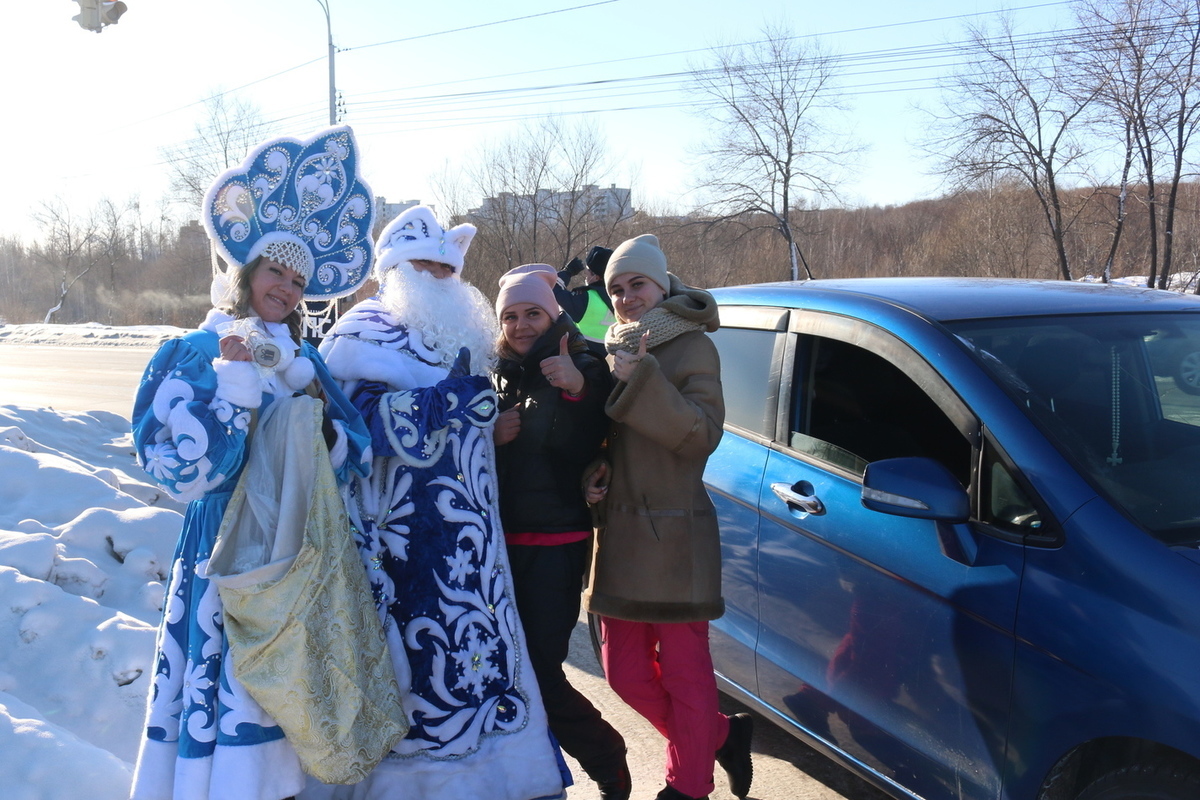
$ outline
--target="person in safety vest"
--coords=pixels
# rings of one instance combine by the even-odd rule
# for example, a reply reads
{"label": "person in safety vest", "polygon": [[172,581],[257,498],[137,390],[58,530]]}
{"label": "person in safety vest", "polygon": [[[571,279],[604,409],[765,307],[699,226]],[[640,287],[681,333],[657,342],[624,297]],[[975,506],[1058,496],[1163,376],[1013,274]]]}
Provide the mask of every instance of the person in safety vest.
{"label": "person in safety vest", "polygon": [[[600,246],[593,246],[584,260],[573,258],[564,269],[558,272],[559,284],[554,287],[555,297],[563,311],[568,314],[588,341],[590,349],[602,358],[606,357],[603,343],[607,329],[614,321],[612,302],[604,285],[602,276],[613,250]],[[585,283],[573,289],[565,288],[574,276],[586,270]]]}

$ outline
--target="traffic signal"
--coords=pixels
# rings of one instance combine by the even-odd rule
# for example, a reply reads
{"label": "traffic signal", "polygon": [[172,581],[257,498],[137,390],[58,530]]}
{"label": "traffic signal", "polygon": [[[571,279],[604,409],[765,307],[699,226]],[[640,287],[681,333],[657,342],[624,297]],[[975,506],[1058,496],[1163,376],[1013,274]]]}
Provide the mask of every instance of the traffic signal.
{"label": "traffic signal", "polygon": [[115,24],[127,9],[127,4],[118,0],[103,0],[99,3],[100,9],[100,20],[104,25]]}
{"label": "traffic signal", "polygon": [[80,13],[72,18],[84,29],[100,33],[105,26],[117,23],[119,19],[127,9],[126,4],[120,0],[73,0],[80,5]]}

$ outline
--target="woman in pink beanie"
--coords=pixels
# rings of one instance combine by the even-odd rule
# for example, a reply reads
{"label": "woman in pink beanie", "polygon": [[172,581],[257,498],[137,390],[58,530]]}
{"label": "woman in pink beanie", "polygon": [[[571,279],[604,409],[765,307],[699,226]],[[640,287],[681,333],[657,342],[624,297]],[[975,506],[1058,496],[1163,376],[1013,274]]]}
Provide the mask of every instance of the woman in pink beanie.
{"label": "woman in pink beanie", "polygon": [[494,376],[501,412],[495,428],[500,507],[519,615],[553,735],[598,786],[602,800],[627,800],[632,791],[623,738],[567,680],[562,665],[568,654],[570,636],[578,619],[583,578],[591,542],[592,522],[582,485],[584,470],[596,458],[609,427],[603,408],[612,385],[607,365],[589,351],[587,341],[567,314],[561,312],[553,292],[558,274],[545,263],[516,267],[501,278],[496,308],[502,331],[498,346],[499,362]]}

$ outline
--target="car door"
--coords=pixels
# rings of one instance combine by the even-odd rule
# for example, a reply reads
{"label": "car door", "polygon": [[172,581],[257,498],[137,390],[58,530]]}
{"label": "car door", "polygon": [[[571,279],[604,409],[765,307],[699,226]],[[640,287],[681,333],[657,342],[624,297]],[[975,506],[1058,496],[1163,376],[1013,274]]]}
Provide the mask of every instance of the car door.
{"label": "car door", "polygon": [[785,343],[785,391],[780,403],[784,423],[768,451],[759,493],[757,674],[760,698],[876,774],[925,798],[998,798],[1014,649],[1013,629],[1023,552],[1019,543],[988,535],[973,522],[958,525],[889,515],[867,509],[862,503],[862,471],[874,460],[917,455],[939,461],[967,487],[974,487],[982,442],[979,423],[930,364],[898,338],[861,320],[809,311],[793,311]]}
{"label": "car door", "polygon": [[710,625],[710,647],[717,673],[737,688],[750,695],[758,693],[755,656],[758,634],[758,578],[759,494],[768,454],[781,415],[777,388],[783,373],[788,314],[787,310],[725,306],[721,309],[722,327],[711,336],[719,352],[726,413],[725,431],[716,452],[709,459],[704,479],[718,515],[722,552],[722,593],[725,600],[725,614]]}

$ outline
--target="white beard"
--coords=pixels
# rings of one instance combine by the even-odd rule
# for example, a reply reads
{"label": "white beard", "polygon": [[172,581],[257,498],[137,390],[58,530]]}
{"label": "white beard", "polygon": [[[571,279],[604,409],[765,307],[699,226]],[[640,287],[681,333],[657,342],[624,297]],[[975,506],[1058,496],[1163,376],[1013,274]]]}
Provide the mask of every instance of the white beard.
{"label": "white beard", "polygon": [[387,271],[379,292],[379,298],[385,309],[412,332],[418,332],[424,346],[440,355],[442,364],[448,368],[456,360],[460,348],[467,347],[471,354],[471,373],[477,375],[487,375],[496,364],[495,345],[499,336],[499,327],[490,304],[480,291],[455,275],[440,279],[426,272],[416,270],[406,261]]}

